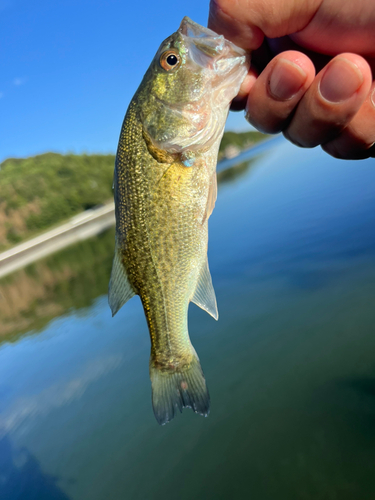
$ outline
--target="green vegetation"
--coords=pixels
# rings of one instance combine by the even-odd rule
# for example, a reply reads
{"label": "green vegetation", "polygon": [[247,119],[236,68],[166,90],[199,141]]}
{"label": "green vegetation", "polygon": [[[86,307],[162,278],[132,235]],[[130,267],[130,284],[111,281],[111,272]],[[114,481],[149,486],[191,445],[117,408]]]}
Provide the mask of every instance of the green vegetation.
{"label": "green vegetation", "polygon": [[[97,236],[70,246],[0,279],[0,344],[5,341],[11,342],[16,340],[26,333],[37,333],[54,318],[70,312],[80,310],[84,314],[85,308],[91,306],[95,299],[106,294],[111,270],[114,249],[115,231],[113,227]],[[219,185],[237,180],[251,168],[254,160],[250,160],[233,167],[218,174],[218,181]]]}
{"label": "green vegetation", "polygon": [[[9,159],[0,164],[0,252],[47,229],[62,222],[70,217],[90,208],[108,201],[113,198],[112,187],[115,155],[63,155],[52,153],[48,153],[24,159]],[[257,132],[246,132],[242,133],[226,132],[223,137],[219,154],[220,159],[228,153],[228,147],[232,146],[232,153],[243,149],[263,139],[264,135]]]}
{"label": "green vegetation", "polygon": [[27,332],[38,332],[52,319],[74,310],[83,310],[92,304],[96,298],[106,294],[111,270],[114,249],[115,231],[111,228],[96,237],[80,242],[32,264],[7,276],[0,279],[0,344],[4,341],[14,341]]}
{"label": "green vegetation", "polygon": [[64,155],[49,153],[25,159],[7,159],[0,166],[0,249],[5,249],[80,212],[105,202],[112,198],[112,188],[114,161],[114,155]]}
{"label": "green vegetation", "polygon": [[[114,155],[96,155],[88,156],[48,154],[22,160],[8,159],[0,165],[0,245],[7,247],[50,227],[77,213],[111,199]],[[40,331],[51,319],[73,310],[85,309],[98,297],[107,293],[114,248],[114,227],[98,236],[71,246],[5,277],[0,280],[0,342],[16,340],[23,333]],[[218,178],[219,184],[236,180],[252,166],[251,160],[219,173]],[[232,145],[231,138],[236,138],[238,134],[226,133],[223,140],[224,145]],[[246,133],[242,135],[241,148],[254,135]]]}

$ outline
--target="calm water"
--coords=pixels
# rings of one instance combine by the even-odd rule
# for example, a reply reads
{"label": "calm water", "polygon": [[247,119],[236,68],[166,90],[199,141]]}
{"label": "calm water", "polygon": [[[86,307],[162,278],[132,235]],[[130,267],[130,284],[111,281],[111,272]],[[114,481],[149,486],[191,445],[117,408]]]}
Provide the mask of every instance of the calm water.
{"label": "calm water", "polygon": [[283,499],[374,500],[375,494],[375,160],[360,162],[337,162],[317,150],[303,151],[281,141],[250,163],[244,162],[221,180],[216,208],[210,220],[209,259],[221,317],[217,322],[192,304],[189,313],[189,330],[204,369],[213,405],[208,419],[186,410],[167,426],[158,427],[152,412],[148,372],[149,338],[139,299],[134,297],[112,320],[105,293],[112,259],[113,231],[61,252],[7,278],[0,283],[1,346],[0,350],[0,500],[230,499],[277,500]]}

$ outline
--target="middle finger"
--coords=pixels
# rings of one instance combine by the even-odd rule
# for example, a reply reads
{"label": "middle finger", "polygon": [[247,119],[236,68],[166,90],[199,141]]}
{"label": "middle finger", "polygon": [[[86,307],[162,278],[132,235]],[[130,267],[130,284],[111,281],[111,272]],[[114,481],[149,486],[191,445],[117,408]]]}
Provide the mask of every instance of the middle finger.
{"label": "middle finger", "polygon": [[350,121],[357,112],[366,98],[370,88],[372,79],[371,70],[367,62],[360,56],[354,54],[346,53],[335,57],[323,70],[318,73],[310,87],[302,98],[288,127],[284,131],[284,135],[295,144],[304,147],[313,147],[326,142],[337,136]]}

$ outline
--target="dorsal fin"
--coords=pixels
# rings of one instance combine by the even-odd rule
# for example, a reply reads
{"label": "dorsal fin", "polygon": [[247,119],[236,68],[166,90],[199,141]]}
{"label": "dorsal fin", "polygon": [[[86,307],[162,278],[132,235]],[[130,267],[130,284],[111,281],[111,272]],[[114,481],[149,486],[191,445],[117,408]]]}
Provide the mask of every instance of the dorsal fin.
{"label": "dorsal fin", "polygon": [[128,279],[126,271],[121,259],[121,254],[117,243],[116,241],[112,270],[109,286],[108,298],[113,317],[123,305],[131,298],[135,295],[135,293]]}
{"label": "dorsal fin", "polygon": [[208,261],[206,257],[206,260],[202,268],[198,279],[197,286],[191,301],[211,315],[214,319],[218,320],[218,311],[217,307],[216,298],[208,265]]}

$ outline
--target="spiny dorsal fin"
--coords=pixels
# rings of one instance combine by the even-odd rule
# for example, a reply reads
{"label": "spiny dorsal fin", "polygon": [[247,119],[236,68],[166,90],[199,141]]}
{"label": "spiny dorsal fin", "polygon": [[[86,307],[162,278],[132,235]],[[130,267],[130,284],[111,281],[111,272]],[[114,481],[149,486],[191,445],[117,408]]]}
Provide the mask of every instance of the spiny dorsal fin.
{"label": "spiny dorsal fin", "polygon": [[206,260],[201,270],[198,280],[197,286],[194,294],[191,301],[204,310],[210,314],[214,319],[218,320],[218,311],[217,307],[216,298],[208,265],[208,261],[206,257]]}
{"label": "spiny dorsal fin", "polygon": [[121,255],[118,246],[116,241],[112,270],[109,285],[109,289],[108,298],[110,307],[112,312],[113,317],[123,305],[131,298],[135,295],[135,293],[128,279],[126,271],[121,259]]}

